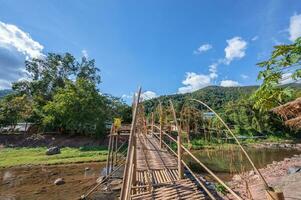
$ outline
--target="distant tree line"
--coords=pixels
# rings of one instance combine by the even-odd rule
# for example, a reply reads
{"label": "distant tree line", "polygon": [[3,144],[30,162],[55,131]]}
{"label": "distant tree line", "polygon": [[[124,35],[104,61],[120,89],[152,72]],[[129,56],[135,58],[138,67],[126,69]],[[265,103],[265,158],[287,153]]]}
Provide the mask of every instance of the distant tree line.
{"label": "distant tree line", "polygon": [[25,66],[27,77],[24,79],[13,83],[12,87],[13,92],[0,100],[0,125],[8,125],[15,124],[19,122],[31,122],[39,125],[40,129],[46,130],[59,131],[65,133],[102,135],[105,131],[105,122],[111,122],[116,117],[122,118],[124,122],[131,122],[131,108],[120,99],[113,96],[99,93],[98,86],[101,82],[99,70],[95,65],[95,60],[90,60],[83,56],[79,62],[70,53],[60,54],[50,53],[43,58],[36,58],[25,61]]}

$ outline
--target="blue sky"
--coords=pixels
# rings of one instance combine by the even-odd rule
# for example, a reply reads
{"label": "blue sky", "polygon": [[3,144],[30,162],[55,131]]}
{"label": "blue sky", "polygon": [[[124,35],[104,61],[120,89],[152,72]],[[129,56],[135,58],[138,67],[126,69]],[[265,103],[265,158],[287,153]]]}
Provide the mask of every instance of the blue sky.
{"label": "blue sky", "polygon": [[94,58],[101,71],[102,83],[99,87],[103,93],[109,93],[119,97],[123,96],[125,100],[132,95],[138,85],[142,86],[146,96],[151,97],[158,95],[190,92],[209,85],[218,85],[227,86],[260,84],[256,81],[258,70],[256,63],[268,57],[274,44],[291,43],[296,37],[301,36],[301,1],[297,0],[223,0],[192,0],[188,1],[166,0],[154,0],[150,1],[142,0],[129,1],[115,0],[42,0],[18,0],[0,0],[0,88],[8,88],[11,82],[22,78],[23,63],[25,58],[36,57],[49,52],[70,52],[78,58],[84,54],[90,58]]}

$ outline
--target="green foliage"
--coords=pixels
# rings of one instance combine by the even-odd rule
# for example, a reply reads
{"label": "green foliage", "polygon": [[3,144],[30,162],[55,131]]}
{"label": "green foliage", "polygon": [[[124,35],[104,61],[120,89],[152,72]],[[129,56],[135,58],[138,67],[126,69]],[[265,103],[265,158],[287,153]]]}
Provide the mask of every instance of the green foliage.
{"label": "green foliage", "polygon": [[115,117],[119,117],[127,122],[131,120],[131,108],[119,99],[106,95],[102,95],[97,88],[101,80],[98,69],[95,65],[95,60],[88,60],[85,56],[78,62],[70,53],[60,54],[50,53],[44,58],[36,58],[25,61],[25,66],[28,77],[26,79],[13,83],[14,93],[5,97],[0,103],[0,124],[15,124],[18,122],[26,122],[30,121],[41,125],[48,130],[59,130],[62,132],[77,134],[87,134],[102,135],[105,131],[105,123],[112,120]]}
{"label": "green foliage", "polygon": [[296,82],[301,76],[301,36],[292,44],[275,46],[271,56],[268,60],[258,63],[257,65],[265,69],[258,74],[258,79],[262,79],[263,83],[253,96],[255,102],[254,106],[259,109],[265,111],[280,105],[289,100],[293,98],[293,90],[288,87],[280,87],[281,82],[284,79],[293,78]]}
{"label": "green foliage", "polygon": [[24,147],[20,148],[7,148],[1,149],[0,154],[0,167],[8,167],[21,165],[28,164],[32,165],[47,164],[53,164],[74,163],[94,161],[105,161],[107,156],[107,151],[102,147],[95,147],[92,149],[87,149],[83,146],[84,150],[76,148],[68,148],[70,147],[61,148],[61,153],[56,155],[48,156],[45,153],[47,149],[46,147],[27,148]]}
{"label": "green foliage", "polygon": [[106,105],[105,104],[104,97],[99,94],[95,87],[93,83],[83,78],[78,78],[75,83],[71,82],[66,83],[65,87],[58,90],[53,97],[53,100],[48,102],[43,108],[44,113],[43,124],[49,127],[58,127],[63,128],[65,132],[74,133],[96,133],[99,135],[98,131],[103,132],[104,123],[106,119],[106,115],[103,109]]}
{"label": "green foliage", "polygon": [[216,183],[215,186],[216,190],[221,193],[225,195],[228,193],[227,189],[222,185],[220,183]]}

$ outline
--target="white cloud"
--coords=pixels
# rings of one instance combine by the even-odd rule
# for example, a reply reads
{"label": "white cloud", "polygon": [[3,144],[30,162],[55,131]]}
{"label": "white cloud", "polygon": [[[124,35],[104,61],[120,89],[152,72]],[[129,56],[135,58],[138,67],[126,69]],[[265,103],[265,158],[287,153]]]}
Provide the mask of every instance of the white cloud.
{"label": "white cloud", "polygon": [[248,79],[250,77],[248,75],[242,74],[241,73],[241,77],[244,79]]}
{"label": "white cloud", "polygon": [[40,44],[32,39],[29,34],[23,31],[16,26],[11,24],[7,24],[2,22],[0,22],[0,47],[5,48],[10,50],[14,48],[19,52],[20,52],[26,56],[33,58],[41,57],[43,55],[42,51],[44,47]]}
{"label": "white cloud", "polygon": [[187,93],[192,92],[207,86],[211,84],[211,80],[210,75],[198,74],[197,74],[193,72],[187,72],[186,74],[186,78],[181,82],[186,86],[178,88],[178,93]]}
{"label": "white cloud", "polygon": [[245,41],[240,37],[234,37],[231,39],[227,40],[228,46],[224,49],[226,55],[225,56],[225,62],[226,64],[230,64],[232,60],[236,59],[240,59],[244,57],[245,55],[245,51],[247,47],[247,42]]}
{"label": "white cloud", "polygon": [[282,76],[282,79],[281,79],[279,84],[282,85],[288,84],[296,82],[296,83],[300,83],[301,81],[301,79],[300,78],[294,79],[292,77],[293,74],[290,72],[286,72],[288,73],[284,73]]}
{"label": "white cloud", "polygon": [[289,31],[290,36],[289,39],[293,42],[299,37],[301,36],[301,14],[297,15],[296,14],[290,18],[290,22]]}
{"label": "white cloud", "polygon": [[158,96],[155,92],[151,91],[146,91],[142,93],[141,96],[143,100],[147,100],[155,98]]}
{"label": "white cloud", "polygon": [[88,52],[88,51],[84,49],[81,51],[82,55],[83,56],[87,58],[89,57]]}
{"label": "white cloud", "polygon": [[120,97],[123,99],[130,99],[134,96],[132,95],[128,95],[124,94]]}
{"label": "white cloud", "polygon": [[194,51],[194,54],[200,54],[209,50],[212,49],[212,45],[210,44],[205,44],[201,45],[198,49]]}
{"label": "white cloud", "polygon": [[251,40],[251,41],[255,41],[258,40],[259,37],[258,36],[254,36]]}
{"label": "white cloud", "polygon": [[210,74],[209,75],[211,79],[214,79],[218,77],[217,71],[217,67],[218,65],[219,64],[215,63],[209,66],[209,70]]}
{"label": "white cloud", "polygon": [[225,80],[221,81],[221,84],[219,84],[223,87],[233,87],[241,85],[236,81],[230,80]]}
{"label": "white cloud", "polygon": [[24,67],[24,63],[25,59],[44,57],[43,52],[42,54],[43,46],[32,39],[29,34],[23,31],[16,26],[11,24],[7,24],[0,21],[0,88],[10,88],[12,82],[18,80],[23,77],[25,77]]}
{"label": "white cloud", "polygon": [[10,89],[11,87],[11,83],[9,81],[3,80],[0,79],[0,87],[1,91],[3,89]]}

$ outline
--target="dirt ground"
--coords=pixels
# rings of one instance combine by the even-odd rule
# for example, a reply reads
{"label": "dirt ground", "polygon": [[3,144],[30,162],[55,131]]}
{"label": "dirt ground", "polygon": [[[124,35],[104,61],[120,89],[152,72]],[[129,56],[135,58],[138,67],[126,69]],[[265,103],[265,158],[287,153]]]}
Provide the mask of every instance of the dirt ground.
{"label": "dirt ground", "polygon": [[[270,186],[274,188],[283,192],[285,199],[290,200],[301,200],[301,189],[300,191],[301,183],[301,172],[297,172],[290,174],[288,172],[289,168],[301,168],[301,155],[296,155],[291,158],[287,158],[280,162],[274,162],[266,167],[267,168],[260,169],[260,171],[264,177],[268,184]],[[263,183],[259,177],[254,171],[250,171],[241,175],[235,175],[232,182],[230,182],[231,187],[236,191],[242,195],[243,199],[251,199],[249,195],[247,194],[246,190],[246,186],[248,186],[254,200],[260,200],[265,199],[265,192]]]}
{"label": "dirt ground", "polygon": [[[0,169],[0,200],[49,200],[53,199],[58,200],[73,200],[77,199],[94,185],[101,172],[105,165],[104,163],[86,163],[82,164],[55,165],[51,166],[28,166],[5,168]],[[55,185],[54,182],[57,178],[64,178],[65,184],[59,185]]]}
{"label": "dirt ground", "polygon": [[93,146],[106,145],[107,143],[106,138],[104,139],[97,139],[93,137],[81,136],[75,136],[56,134],[35,134],[31,135],[15,134],[0,134],[0,148],[3,147],[38,147],[43,146],[50,147],[48,146],[70,147]]}

